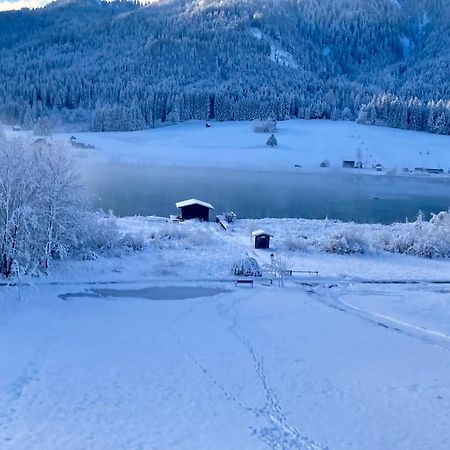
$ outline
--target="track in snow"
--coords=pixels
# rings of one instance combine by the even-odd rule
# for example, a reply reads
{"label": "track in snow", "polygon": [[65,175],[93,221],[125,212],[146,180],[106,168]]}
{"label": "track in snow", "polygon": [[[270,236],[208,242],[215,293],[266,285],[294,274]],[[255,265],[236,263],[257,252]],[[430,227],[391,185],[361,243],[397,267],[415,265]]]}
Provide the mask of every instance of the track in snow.
{"label": "track in snow", "polygon": [[253,432],[257,438],[266,444],[271,450],[324,450],[325,448],[317,444],[301,433],[289,423],[288,418],[283,410],[276,394],[270,383],[264,363],[264,358],[255,350],[250,341],[241,335],[237,328],[237,305],[238,301],[234,300],[230,306],[218,303],[217,308],[218,316],[230,323],[228,330],[246,350],[253,363],[256,377],[264,393],[265,401],[262,407],[250,406],[234,395],[221,383],[214,377],[209,369],[199,361],[195,355],[178,336],[174,328],[175,324],[195,311],[196,307],[202,303],[201,299],[193,305],[169,324],[169,329],[174,339],[184,352],[214,386],[219,389],[226,400],[234,403],[242,410],[250,413],[257,419],[266,421],[268,425],[258,428],[252,427]]}
{"label": "track in snow", "polygon": [[438,349],[450,352],[450,336],[443,333],[437,332],[384,315],[371,311],[362,309],[340,299],[339,293],[332,295],[329,290],[339,286],[335,285],[328,286],[318,285],[316,286],[308,286],[306,292],[311,295],[322,304],[329,308],[332,308],[343,313],[351,315],[371,324],[402,335],[419,340]]}

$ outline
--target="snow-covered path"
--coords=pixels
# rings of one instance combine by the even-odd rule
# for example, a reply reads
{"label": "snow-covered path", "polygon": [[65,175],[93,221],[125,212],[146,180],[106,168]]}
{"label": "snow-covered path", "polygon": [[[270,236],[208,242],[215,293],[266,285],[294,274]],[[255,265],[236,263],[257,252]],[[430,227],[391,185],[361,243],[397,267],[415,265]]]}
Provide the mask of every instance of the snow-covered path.
{"label": "snow-covered path", "polygon": [[[3,303],[0,324],[0,448],[5,449],[216,449],[279,449],[352,448],[442,449],[450,446],[450,352],[441,345],[442,336],[428,336],[428,340],[418,339],[424,331],[408,327],[407,334],[379,325],[372,315],[378,313],[445,334],[444,320],[433,329],[430,316],[426,324],[416,320],[412,306],[402,317],[402,308],[387,308],[385,299],[389,292],[383,292],[378,296],[338,288],[325,294],[322,289],[306,287],[235,289],[230,286],[230,292],[204,298],[164,301],[129,298],[70,298],[63,302],[56,295],[80,291],[80,287],[41,286],[37,302],[34,288],[24,287],[22,302]],[[433,295],[437,303],[448,305],[449,295],[444,291]]]}

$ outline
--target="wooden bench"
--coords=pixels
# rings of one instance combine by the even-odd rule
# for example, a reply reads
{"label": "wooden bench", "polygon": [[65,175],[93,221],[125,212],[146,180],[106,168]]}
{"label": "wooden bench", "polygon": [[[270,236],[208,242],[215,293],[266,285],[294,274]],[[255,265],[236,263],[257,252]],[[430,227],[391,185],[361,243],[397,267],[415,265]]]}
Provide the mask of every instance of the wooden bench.
{"label": "wooden bench", "polygon": [[303,274],[309,274],[318,276],[319,272],[320,271],[307,271],[291,270],[290,273],[290,275],[292,275],[296,273]]}

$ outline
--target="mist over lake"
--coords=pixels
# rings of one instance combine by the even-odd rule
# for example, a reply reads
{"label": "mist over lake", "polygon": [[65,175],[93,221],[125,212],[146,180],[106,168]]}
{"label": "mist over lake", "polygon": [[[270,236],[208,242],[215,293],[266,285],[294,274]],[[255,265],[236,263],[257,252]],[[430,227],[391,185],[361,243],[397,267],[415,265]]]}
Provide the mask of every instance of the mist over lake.
{"label": "mist over lake", "polygon": [[396,176],[370,176],[346,173],[286,173],[263,171],[234,170],[217,168],[185,168],[119,163],[89,164],[84,167],[84,177],[94,197],[95,205],[106,210],[112,209],[118,216],[141,215],[156,215],[167,216],[176,213],[175,202],[190,198],[197,198],[213,203],[217,213],[232,210],[241,218],[282,218],[286,217],[320,219],[326,218],[365,223],[389,223],[414,219],[420,209],[428,218],[430,213],[448,209],[450,202],[450,181],[445,178]]}

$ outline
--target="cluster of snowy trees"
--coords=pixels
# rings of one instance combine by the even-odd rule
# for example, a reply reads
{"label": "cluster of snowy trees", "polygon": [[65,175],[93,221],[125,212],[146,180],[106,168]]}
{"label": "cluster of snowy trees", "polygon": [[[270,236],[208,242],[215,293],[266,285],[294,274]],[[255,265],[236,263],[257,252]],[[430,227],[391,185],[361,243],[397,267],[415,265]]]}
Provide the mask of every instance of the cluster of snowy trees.
{"label": "cluster of snowy trees", "polygon": [[56,257],[60,258],[67,255],[71,246],[76,245],[81,236],[80,232],[84,224],[85,198],[78,183],[71,160],[62,148],[51,144],[43,143],[32,145],[22,140],[0,142],[0,275],[7,277],[20,271],[35,272],[41,269],[47,271],[52,258]]}
{"label": "cluster of snowy trees", "polygon": [[272,117],[279,120],[294,117],[305,118],[356,119],[362,106],[370,104],[373,97],[387,91],[408,103],[416,98],[424,104],[446,102],[450,99],[450,86],[446,77],[450,66],[448,21],[450,5],[444,0],[345,0],[177,0],[140,5],[135,2],[118,1],[72,0],[53,4],[38,10],[0,13],[0,117],[11,124],[18,123],[31,129],[39,117],[48,116],[53,120],[80,121],[91,117],[93,130],[132,130],[191,119],[234,120]]}
{"label": "cluster of snowy trees", "polygon": [[120,237],[113,217],[92,210],[80,181],[73,158],[64,147],[42,138],[33,142],[22,139],[6,140],[3,134],[0,130],[0,277],[8,277],[26,274],[48,273],[51,261],[73,255],[92,258],[103,250],[116,248],[141,249],[141,245],[131,236]]}
{"label": "cluster of snowy trees", "polygon": [[403,99],[391,94],[383,94],[374,97],[370,102],[362,107],[358,116],[358,121],[361,123],[380,124],[392,127],[412,130],[423,131],[440,134],[450,134],[450,100],[446,102],[442,100],[425,102],[417,98]]}

